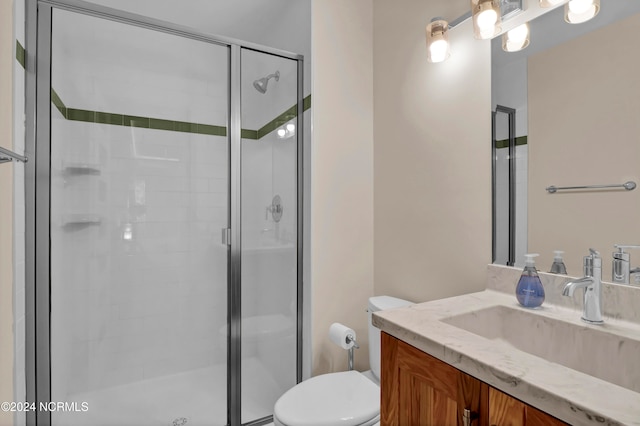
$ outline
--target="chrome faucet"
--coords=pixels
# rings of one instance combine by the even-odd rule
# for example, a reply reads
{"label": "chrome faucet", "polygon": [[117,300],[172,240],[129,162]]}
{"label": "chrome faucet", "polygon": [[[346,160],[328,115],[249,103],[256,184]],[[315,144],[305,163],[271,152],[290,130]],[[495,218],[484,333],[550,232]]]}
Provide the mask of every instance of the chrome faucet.
{"label": "chrome faucet", "polygon": [[603,324],[602,313],[602,287],[601,283],[602,269],[602,260],[599,253],[593,249],[590,249],[590,255],[584,257],[583,262],[585,276],[579,279],[567,282],[563,290],[563,296],[572,297],[576,288],[584,288],[583,309],[582,320],[591,324]]}

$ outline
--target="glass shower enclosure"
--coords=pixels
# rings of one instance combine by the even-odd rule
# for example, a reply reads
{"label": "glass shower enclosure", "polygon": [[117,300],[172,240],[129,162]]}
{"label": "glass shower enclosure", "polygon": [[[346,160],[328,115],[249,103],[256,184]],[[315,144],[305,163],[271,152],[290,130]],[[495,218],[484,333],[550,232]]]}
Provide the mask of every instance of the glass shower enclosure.
{"label": "glass shower enclosure", "polygon": [[35,425],[222,425],[261,424],[269,420],[276,399],[301,379],[302,197],[302,56],[220,38],[87,3],[71,0],[38,2],[37,95],[34,111],[36,115],[28,214],[31,266],[26,280],[31,297],[28,399],[37,402],[66,402],[76,409],[30,412],[28,422]]}

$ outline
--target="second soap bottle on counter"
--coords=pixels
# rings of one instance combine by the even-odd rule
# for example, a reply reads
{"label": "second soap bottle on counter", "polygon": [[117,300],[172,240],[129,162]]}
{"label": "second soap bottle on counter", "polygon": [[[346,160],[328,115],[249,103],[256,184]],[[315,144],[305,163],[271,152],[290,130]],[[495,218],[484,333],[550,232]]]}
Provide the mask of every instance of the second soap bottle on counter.
{"label": "second soap bottle on counter", "polygon": [[567,275],[566,267],[563,261],[563,251],[554,251],[554,260],[550,270],[550,273],[561,274]]}
{"label": "second soap bottle on counter", "polygon": [[525,266],[516,287],[516,296],[519,303],[523,306],[529,308],[537,308],[545,301],[545,292],[535,267],[535,262],[534,258],[538,256],[538,254],[525,254]]}

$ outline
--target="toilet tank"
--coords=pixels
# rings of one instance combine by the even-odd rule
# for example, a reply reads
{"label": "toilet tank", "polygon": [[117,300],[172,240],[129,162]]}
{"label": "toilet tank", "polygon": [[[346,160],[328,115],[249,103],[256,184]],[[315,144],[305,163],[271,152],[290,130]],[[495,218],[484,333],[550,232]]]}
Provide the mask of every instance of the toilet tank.
{"label": "toilet tank", "polygon": [[414,303],[401,299],[388,296],[378,296],[369,298],[368,306],[369,354],[370,367],[375,377],[379,382],[380,378],[381,339],[380,334],[380,330],[372,324],[372,313],[375,312],[384,310],[412,305]]}

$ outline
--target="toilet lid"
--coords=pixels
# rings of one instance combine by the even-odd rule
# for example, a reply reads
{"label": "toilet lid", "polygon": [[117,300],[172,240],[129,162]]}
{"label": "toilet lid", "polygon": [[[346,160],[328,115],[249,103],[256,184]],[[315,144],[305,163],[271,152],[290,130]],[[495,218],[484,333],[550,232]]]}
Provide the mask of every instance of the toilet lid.
{"label": "toilet lid", "polygon": [[276,403],[274,409],[274,415],[282,424],[290,426],[327,426],[332,425],[349,426],[360,425],[378,416],[380,408],[380,391],[378,386],[359,372],[353,371],[347,371],[316,376],[297,385],[285,393]]}

